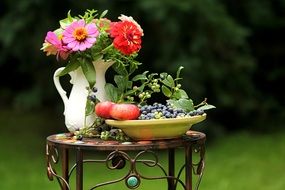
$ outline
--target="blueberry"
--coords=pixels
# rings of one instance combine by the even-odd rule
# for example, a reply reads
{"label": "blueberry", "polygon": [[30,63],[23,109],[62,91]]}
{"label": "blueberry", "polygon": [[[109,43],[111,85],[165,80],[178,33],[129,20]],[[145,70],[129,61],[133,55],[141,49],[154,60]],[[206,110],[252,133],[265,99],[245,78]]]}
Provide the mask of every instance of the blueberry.
{"label": "blueberry", "polygon": [[171,118],[171,114],[170,113],[166,113],[165,116],[167,118]]}
{"label": "blueberry", "polygon": [[204,114],[204,110],[197,110],[197,114],[199,115],[203,115]]}
{"label": "blueberry", "polygon": [[154,118],[154,113],[149,113],[148,112],[147,117],[150,119]]}
{"label": "blueberry", "polygon": [[148,106],[144,109],[146,109],[146,111],[150,112],[152,108],[151,106]]}
{"label": "blueberry", "polygon": [[172,113],[173,113],[174,109],[173,111],[173,108],[168,108],[168,111]]}
{"label": "blueberry", "polygon": [[185,111],[183,110],[184,109],[178,108],[174,110],[178,113],[183,113]]}
{"label": "blueberry", "polygon": [[94,86],[92,89],[93,92],[97,92],[99,90]]}
{"label": "blueberry", "polygon": [[112,128],[108,125],[106,124],[102,124],[104,125],[101,125],[103,131],[110,131],[111,129]]}
{"label": "blueberry", "polygon": [[192,112],[194,116],[197,115],[197,111],[195,110],[192,111]]}
{"label": "blueberry", "polygon": [[163,108],[163,105],[162,104],[158,104],[158,108]]}
{"label": "blueberry", "polygon": [[116,129],[111,129],[110,132],[110,136],[114,137],[118,134],[118,130]]}
{"label": "blueberry", "polygon": [[101,126],[97,127],[94,129],[99,133],[101,133],[103,130]]}
{"label": "blueberry", "polygon": [[92,94],[87,97],[87,98],[92,101],[95,102],[96,100],[96,95],[94,94]]}
{"label": "blueberry", "polygon": [[79,135],[77,136],[76,137],[77,140],[82,140],[83,138],[83,136],[81,135]]}

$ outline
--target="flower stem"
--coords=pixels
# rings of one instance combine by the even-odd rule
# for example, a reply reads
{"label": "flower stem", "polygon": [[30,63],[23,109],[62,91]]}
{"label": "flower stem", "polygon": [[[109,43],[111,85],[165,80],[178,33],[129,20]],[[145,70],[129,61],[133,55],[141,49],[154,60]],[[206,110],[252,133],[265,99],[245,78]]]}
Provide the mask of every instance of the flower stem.
{"label": "flower stem", "polygon": [[199,104],[194,106],[194,108],[201,107],[199,106],[207,105],[207,98],[206,98]]}
{"label": "flower stem", "polygon": [[105,48],[101,51],[103,53],[107,53],[105,52],[109,50],[109,49],[113,47],[113,43],[110,44],[110,45]]}

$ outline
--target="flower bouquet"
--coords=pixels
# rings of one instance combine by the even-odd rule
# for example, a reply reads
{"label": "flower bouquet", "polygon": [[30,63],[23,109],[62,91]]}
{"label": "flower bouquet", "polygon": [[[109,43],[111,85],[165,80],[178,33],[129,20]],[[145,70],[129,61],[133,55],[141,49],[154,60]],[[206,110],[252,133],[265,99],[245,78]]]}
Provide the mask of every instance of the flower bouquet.
{"label": "flower bouquet", "polygon": [[[85,136],[90,137],[98,137],[105,139],[128,140],[130,137],[134,139],[149,139],[174,138],[180,136],[188,130],[191,125],[204,120],[206,116],[205,111],[215,107],[206,103],[206,99],[196,106],[181,86],[181,76],[182,66],[178,68],[175,77],[165,72],[159,73],[151,73],[147,71],[138,74],[135,72],[141,63],[136,60],[138,53],[141,48],[142,37],[144,34],[140,25],[131,17],[123,15],[119,16],[117,21],[112,21],[106,18],[107,10],[100,14],[95,10],[87,10],[84,14],[74,17],[68,12],[67,17],[59,22],[61,26],[54,31],[49,31],[46,36],[42,49],[48,55],[55,55],[57,59],[67,62],[66,66],[58,69],[54,75],[54,79],[55,85],[63,100],[65,107],[65,122],[68,130],[74,134],[76,138],[80,139]],[[68,98],[60,84],[59,77],[70,74],[73,87]],[[110,66],[114,71],[114,80],[108,83],[105,80],[105,73]],[[152,98],[157,95],[161,95],[165,98],[165,102],[153,102]],[[154,126],[159,126],[160,129],[154,133],[151,131]],[[129,128],[137,134],[135,136],[129,132]],[[180,127],[179,132],[172,130]],[[139,126],[148,127],[140,129]]]}

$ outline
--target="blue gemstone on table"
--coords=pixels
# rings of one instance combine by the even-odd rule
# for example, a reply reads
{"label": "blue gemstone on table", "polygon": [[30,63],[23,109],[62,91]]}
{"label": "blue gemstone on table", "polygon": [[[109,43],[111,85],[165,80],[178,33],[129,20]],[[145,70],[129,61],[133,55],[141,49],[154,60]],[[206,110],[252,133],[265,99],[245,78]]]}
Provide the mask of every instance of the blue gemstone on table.
{"label": "blue gemstone on table", "polygon": [[132,176],[127,179],[127,183],[130,187],[134,187],[138,185],[138,181],[137,177],[133,176]]}

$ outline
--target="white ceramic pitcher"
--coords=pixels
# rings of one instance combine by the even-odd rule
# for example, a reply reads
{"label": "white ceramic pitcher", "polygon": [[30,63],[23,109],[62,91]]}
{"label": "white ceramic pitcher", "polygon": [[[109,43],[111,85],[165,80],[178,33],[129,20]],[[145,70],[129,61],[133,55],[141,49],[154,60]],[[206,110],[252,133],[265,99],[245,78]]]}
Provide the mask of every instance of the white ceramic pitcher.
{"label": "white ceramic pitcher", "polygon": [[[69,73],[71,78],[70,82],[73,86],[70,93],[69,97],[67,97],[66,92],[62,87],[60,83],[59,74],[65,67],[61,67],[55,71],[53,78],[55,86],[60,95],[62,99],[64,104],[64,108],[65,124],[68,130],[71,132],[78,130],[85,127],[90,127],[94,123],[95,119],[95,114],[88,115],[90,116],[85,117],[85,110],[86,102],[88,94],[88,90],[85,88],[89,87],[88,82],[83,73],[81,67]],[[100,59],[93,62],[95,68],[96,74],[96,81],[95,86],[98,90],[96,93],[96,97],[101,101],[106,101],[105,86],[106,82],[105,77],[106,70],[115,62],[111,61],[105,61]]]}

